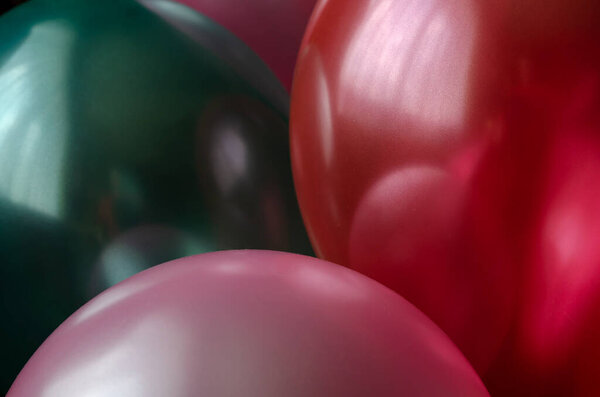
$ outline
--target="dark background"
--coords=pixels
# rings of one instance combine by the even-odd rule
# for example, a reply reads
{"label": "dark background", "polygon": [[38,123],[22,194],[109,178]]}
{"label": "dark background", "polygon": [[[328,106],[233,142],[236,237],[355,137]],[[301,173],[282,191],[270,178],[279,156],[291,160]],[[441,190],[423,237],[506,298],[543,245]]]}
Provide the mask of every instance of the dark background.
{"label": "dark background", "polygon": [[0,15],[4,14],[4,13],[13,8],[19,4],[23,3],[27,0],[0,0]]}

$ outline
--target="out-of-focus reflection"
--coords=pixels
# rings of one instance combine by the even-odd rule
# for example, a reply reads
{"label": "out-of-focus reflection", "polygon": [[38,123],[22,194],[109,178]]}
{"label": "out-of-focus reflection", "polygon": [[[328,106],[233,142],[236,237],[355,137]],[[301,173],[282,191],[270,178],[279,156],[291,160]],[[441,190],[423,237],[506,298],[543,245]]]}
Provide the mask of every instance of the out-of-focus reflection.
{"label": "out-of-focus reflection", "polygon": [[292,186],[281,182],[292,179],[290,169],[276,164],[288,164],[290,160],[287,140],[280,132],[286,129],[284,122],[273,110],[251,98],[242,96],[226,96],[212,103],[199,120],[197,141],[197,166],[207,192],[207,203],[210,208],[209,214],[214,220],[211,224],[216,225],[217,243],[220,248],[234,246],[254,248],[260,245],[260,241],[268,241],[269,246],[282,250],[291,250],[297,252],[310,252],[310,244],[304,236],[297,233],[293,230],[300,227],[300,217]]}
{"label": "out-of-focus reflection", "polygon": [[304,251],[310,250],[294,196],[287,144],[286,97],[279,81],[259,59],[229,32],[184,6],[156,0],[151,8],[129,0],[116,0],[106,3],[71,0],[55,1],[33,0],[3,16],[0,25],[0,248],[3,333],[2,347],[10,344],[10,352],[2,362],[0,391],[7,389],[14,376],[48,333],[81,304],[105,288],[138,271],[181,256],[221,248],[256,248]]}
{"label": "out-of-focus reflection", "polygon": [[147,225],[133,228],[116,238],[104,248],[92,271],[89,289],[89,296],[92,297],[107,288],[118,283],[135,274],[161,263],[177,258],[207,252],[207,247],[199,240],[176,229],[158,225]]}
{"label": "out-of-focus reflection", "polygon": [[[597,336],[593,342],[587,335],[597,328],[596,314],[600,299],[600,270],[598,266],[600,255],[596,240],[600,230],[597,180],[600,174],[599,108],[600,90],[598,70],[590,69],[591,60],[600,61],[600,52],[589,51],[573,57],[565,57],[567,52],[577,48],[575,44],[550,53],[543,52],[527,59],[528,78],[517,83],[511,99],[511,111],[506,114],[506,133],[502,138],[496,154],[487,158],[488,167],[481,175],[497,186],[494,210],[507,220],[499,227],[508,236],[520,274],[519,292],[511,334],[487,380],[496,395],[533,396],[571,396],[579,386],[573,384],[581,372],[590,372],[590,361],[581,368],[577,356],[596,350]],[[583,38],[577,45],[587,44]]]}
{"label": "out-of-focus reflection", "polygon": [[585,324],[593,315],[600,284],[600,246],[597,241],[600,234],[600,219],[595,215],[600,214],[600,186],[598,182],[600,175],[600,141],[594,130],[568,128],[556,135],[549,154],[544,194],[541,199],[540,216],[536,222],[530,250],[531,274],[525,291],[527,304],[520,320],[521,346],[523,360],[543,371],[554,371],[570,359]]}

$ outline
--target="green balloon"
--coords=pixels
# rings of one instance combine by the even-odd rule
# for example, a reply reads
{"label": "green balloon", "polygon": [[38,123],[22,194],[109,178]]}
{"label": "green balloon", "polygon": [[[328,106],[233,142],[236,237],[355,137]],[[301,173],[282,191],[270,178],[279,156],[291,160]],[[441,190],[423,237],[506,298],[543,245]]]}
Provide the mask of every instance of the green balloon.
{"label": "green balloon", "polygon": [[257,248],[309,253],[310,248],[297,207],[292,183],[287,136],[288,97],[283,87],[256,55],[223,28],[180,4],[165,1],[33,0],[0,17],[0,255],[2,343],[2,386],[6,391],[17,373],[44,338],[74,310],[94,294],[140,270],[177,257],[218,249]]}

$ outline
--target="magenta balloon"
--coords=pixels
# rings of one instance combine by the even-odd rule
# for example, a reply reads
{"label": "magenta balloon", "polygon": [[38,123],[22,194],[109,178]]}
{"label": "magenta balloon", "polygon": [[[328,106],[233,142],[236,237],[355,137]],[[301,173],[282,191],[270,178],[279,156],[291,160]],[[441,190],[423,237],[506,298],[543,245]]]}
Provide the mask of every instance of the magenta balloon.
{"label": "magenta balloon", "polygon": [[467,396],[472,397],[489,396],[484,386],[466,360],[443,332],[411,304],[387,288],[349,269],[317,259],[291,254],[266,251],[223,251],[175,260],[140,273],[109,289],[78,310],[51,335],[28,362],[8,393],[8,397],[135,396],[312,396],[343,397],[354,396]]}
{"label": "magenta balloon", "polygon": [[259,55],[277,76],[289,92],[290,89],[297,55],[304,32],[316,0],[175,0],[192,8],[209,17],[223,26],[240,38]]}

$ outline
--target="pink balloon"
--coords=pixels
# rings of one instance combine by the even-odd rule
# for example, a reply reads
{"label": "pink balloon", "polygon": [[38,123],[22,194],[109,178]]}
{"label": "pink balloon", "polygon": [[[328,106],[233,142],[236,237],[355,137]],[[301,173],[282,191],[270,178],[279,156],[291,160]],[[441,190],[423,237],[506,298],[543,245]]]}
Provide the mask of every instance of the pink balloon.
{"label": "pink balloon", "polygon": [[242,40],[262,58],[281,81],[288,91],[290,90],[297,55],[306,25],[317,0],[175,0],[181,3],[193,8],[222,25]]}
{"label": "pink balloon", "polygon": [[223,251],[180,259],[142,272],[109,289],[78,310],[49,337],[25,366],[8,393],[9,397],[42,396],[46,397],[95,396],[328,396],[405,396],[489,396],[482,383],[464,357],[437,326],[413,306],[391,290],[349,269],[320,260],[292,254],[264,251]]}

